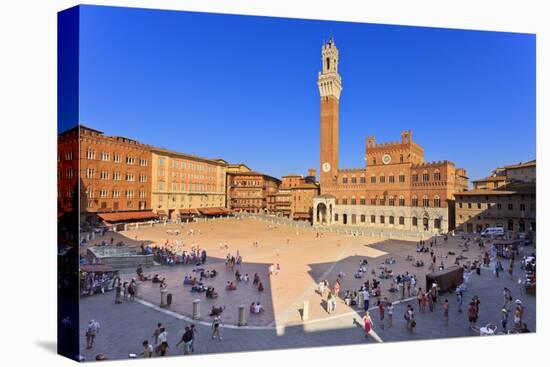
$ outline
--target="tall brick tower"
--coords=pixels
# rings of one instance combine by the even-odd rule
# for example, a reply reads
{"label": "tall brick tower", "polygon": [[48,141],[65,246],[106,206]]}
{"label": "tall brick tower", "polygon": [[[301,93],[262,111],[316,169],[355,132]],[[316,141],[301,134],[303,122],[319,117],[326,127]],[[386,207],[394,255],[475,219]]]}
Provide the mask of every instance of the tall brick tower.
{"label": "tall brick tower", "polygon": [[322,46],[322,71],[319,72],[317,84],[320,92],[320,164],[321,168],[320,175],[320,182],[322,191],[324,185],[330,184],[336,180],[338,173],[338,130],[339,108],[339,100],[342,89],[341,78],[338,72],[338,51],[331,36],[331,38]]}

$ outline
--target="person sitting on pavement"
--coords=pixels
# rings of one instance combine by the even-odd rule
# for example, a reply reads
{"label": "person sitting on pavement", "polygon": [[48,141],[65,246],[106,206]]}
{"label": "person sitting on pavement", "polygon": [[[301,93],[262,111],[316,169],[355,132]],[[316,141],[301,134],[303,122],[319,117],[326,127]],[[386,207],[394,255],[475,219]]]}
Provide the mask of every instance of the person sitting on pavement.
{"label": "person sitting on pavement", "polygon": [[258,289],[259,292],[263,292],[264,291],[264,287],[262,282],[259,282]]}
{"label": "person sitting on pavement", "polygon": [[237,289],[237,286],[232,282],[228,281],[226,286],[226,290],[231,291],[233,291]]}
{"label": "person sitting on pavement", "polygon": [[256,302],[256,304],[254,306],[254,312],[255,314],[259,314],[264,310],[262,304],[261,306],[260,302]]}
{"label": "person sitting on pavement", "polygon": [[215,288],[210,286],[206,289],[206,298],[209,298],[213,299],[218,297],[217,292],[215,292]]}

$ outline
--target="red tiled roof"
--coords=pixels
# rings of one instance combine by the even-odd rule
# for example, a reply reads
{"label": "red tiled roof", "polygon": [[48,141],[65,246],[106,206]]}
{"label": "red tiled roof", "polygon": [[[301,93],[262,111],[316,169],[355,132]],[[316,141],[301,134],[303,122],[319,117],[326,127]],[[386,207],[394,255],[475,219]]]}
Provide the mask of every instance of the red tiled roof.
{"label": "red tiled roof", "polygon": [[110,222],[115,222],[131,220],[155,219],[159,216],[151,211],[141,211],[137,212],[128,212],[106,213],[101,213],[97,215],[105,221]]}

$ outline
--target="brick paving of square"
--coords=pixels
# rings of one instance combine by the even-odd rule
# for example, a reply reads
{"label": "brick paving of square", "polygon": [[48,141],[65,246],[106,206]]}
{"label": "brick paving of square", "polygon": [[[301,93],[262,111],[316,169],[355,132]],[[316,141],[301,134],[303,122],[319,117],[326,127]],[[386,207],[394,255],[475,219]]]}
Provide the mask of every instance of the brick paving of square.
{"label": "brick paving of square", "polygon": [[[314,229],[298,229],[282,225],[272,226],[266,222],[249,219],[225,219],[214,221],[142,228],[96,238],[93,243],[112,236],[131,244],[145,243],[162,245],[167,240],[179,240],[188,251],[193,243],[208,251],[207,269],[216,269],[220,274],[214,279],[205,281],[205,285],[213,285],[220,296],[216,300],[206,299],[204,294],[190,293],[190,286],[182,286],[182,280],[185,275],[193,275],[194,265],[159,266],[145,270],[148,275],[158,274],[167,279],[169,292],[173,294],[173,302],[169,309],[184,318],[176,318],[135,301],[115,306],[113,293],[81,299],[81,327],[85,328],[87,320],[94,318],[101,321],[105,328],[119,328],[127,333],[131,329],[142,335],[131,343],[138,348],[140,343],[139,339],[148,338],[157,321],[180,325],[173,332],[180,333],[181,325],[187,324],[192,312],[192,299],[201,299],[201,318],[195,322],[204,330],[199,334],[209,334],[207,324],[211,322],[208,312],[211,306],[226,306],[222,319],[225,325],[236,325],[238,304],[246,304],[247,328],[225,328],[224,333],[239,335],[238,342],[213,341],[200,337],[208,346],[197,347],[200,353],[344,344],[365,342],[354,320],[360,321],[362,315],[338,299],[336,312],[328,316],[322,299],[316,292],[318,281],[327,278],[332,285],[339,272],[343,272],[341,295],[347,289],[356,289],[367,279],[373,280],[370,271],[391,256],[397,260],[391,267],[396,275],[408,272],[417,276],[420,287],[424,288],[429,254],[416,254],[415,241],[392,240],[327,233],[318,238]],[[443,327],[438,320],[432,328],[424,325],[434,318],[442,318],[437,312],[418,316],[419,331],[409,335],[401,326],[404,303],[396,306],[394,328],[376,328],[377,314],[373,312],[376,331],[384,341],[390,341],[473,335],[467,327],[465,312],[456,317],[451,313],[449,326]],[[472,275],[470,288],[465,297],[465,305],[475,292],[482,300],[482,309],[490,307],[493,311],[480,314],[480,323],[499,322],[503,285],[517,291],[517,278],[521,275],[517,264],[513,282],[504,274],[496,280],[490,269],[484,269],[481,276]],[[228,253],[234,254],[238,250],[243,259],[240,273],[259,274],[266,288],[262,294],[251,283],[237,283],[237,291],[225,291],[226,280],[234,280],[234,272],[226,269],[223,260]],[[450,238],[444,245],[441,236],[433,251],[446,266],[451,266],[455,256],[440,259],[450,251],[461,254],[460,238]],[[124,357],[131,351],[124,341],[112,330],[105,339],[112,342],[102,347],[111,356]],[[140,285],[139,296],[147,305],[158,305],[160,300],[159,285],[146,282]],[[535,297],[522,295],[530,311],[527,318],[531,330],[535,329]],[[359,260],[365,258],[369,261],[368,276],[356,280],[353,275],[358,268]],[[302,325],[300,311],[304,299],[310,302],[310,321]],[[248,314],[248,304],[260,301],[266,310],[260,315]],[[391,280],[382,280],[382,293],[392,301],[397,300],[398,295],[387,292]],[[406,259],[407,255],[423,259],[426,266],[417,269]],[[481,253],[474,244],[464,255],[473,260]],[[276,275],[268,275],[268,265],[280,263],[281,271]],[[88,359],[101,347],[98,337],[98,346],[91,351],[82,351]],[[182,230],[180,235],[168,235],[166,231],[175,228]],[[127,279],[135,275],[132,269],[121,276]],[[229,249],[220,248],[219,242],[228,243]],[[196,235],[189,235],[187,231],[192,228]],[[253,247],[253,241],[259,241],[259,247]],[[454,297],[449,296],[453,307]],[[350,334],[350,328],[358,329]],[[172,335],[174,346],[176,335]]]}

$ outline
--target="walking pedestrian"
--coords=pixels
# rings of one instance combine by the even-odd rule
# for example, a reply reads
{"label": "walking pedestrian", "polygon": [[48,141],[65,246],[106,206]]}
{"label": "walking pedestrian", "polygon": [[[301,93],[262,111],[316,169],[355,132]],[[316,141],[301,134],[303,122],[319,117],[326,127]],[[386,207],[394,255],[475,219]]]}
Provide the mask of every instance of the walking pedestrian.
{"label": "walking pedestrian", "polygon": [[388,301],[386,308],[387,313],[388,317],[388,321],[389,327],[392,327],[393,323],[393,314],[394,308],[393,303],[389,302]]}
{"label": "walking pedestrian", "polygon": [[149,340],[144,340],[142,344],[143,348],[143,350],[139,355],[144,357],[145,358],[151,358],[153,354],[153,346],[147,341]]}
{"label": "walking pedestrian", "polygon": [[370,304],[370,294],[367,288],[365,288],[363,292],[364,298],[364,311],[367,312],[369,308]]}
{"label": "walking pedestrian", "polygon": [[449,315],[449,304],[448,299],[445,299],[443,305],[443,313],[444,325],[446,326],[448,325]]}
{"label": "walking pedestrian", "polygon": [[368,336],[372,329],[372,321],[368,312],[366,312],[363,318],[364,330],[365,333],[365,337],[368,341]]}
{"label": "walking pedestrian", "polygon": [[472,300],[469,305],[468,312],[469,328],[472,329],[475,325],[477,319],[477,315],[475,303]]}
{"label": "walking pedestrian", "polygon": [[457,308],[459,313],[462,313],[463,295],[462,291],[460,290],[459,290],[456,292],[457,296]]}
{"label": "walking pedestrian", "polygon": [[86,335],[87,349],[89,349],[93,348],[94,342],[96,337],[100,330],[100,326],[99,322],[95,321],[94,319],[90,320],[86,330]]}
{"label": "walking pedestrian", "polygon": [[501,325],[503,329],[503,330],[506,334],[507,330],[508,316],[509,316],[508,311],[506,308],[502,308],[501,313]]}
{"label": "walking pedestrian", "polygon": [[180,340],[176,345],[177,346],[178,346],[183,343],[184,345],[183,350],[183,354],[186,355],[190,355],[191,353],[191,346],[193,338],[193,333],[190,327],[186,326],[183,334]]}
{"label": "walking pedestrian", "polygon": [[220,341],[222,340],[222,336],[220,334],[221,319],[219,315],[218,315],[216,316],[215,316],[211,326],[212,331],[212,339],[214,339],[217,337]]}
{"label": "walking pedestrian", "polygon": [[[378,306],[379,311],[381,328],[384,329],[384,325],[385,307],[386,301],[384,302],[380,302]],[[368,311],[365,313],[368,314]]]}

